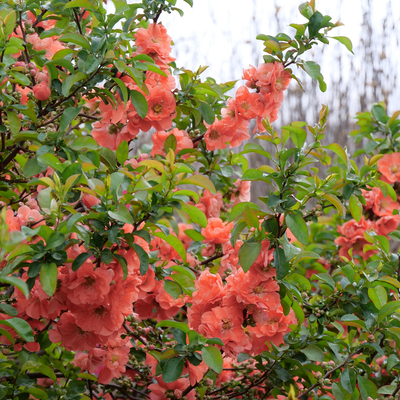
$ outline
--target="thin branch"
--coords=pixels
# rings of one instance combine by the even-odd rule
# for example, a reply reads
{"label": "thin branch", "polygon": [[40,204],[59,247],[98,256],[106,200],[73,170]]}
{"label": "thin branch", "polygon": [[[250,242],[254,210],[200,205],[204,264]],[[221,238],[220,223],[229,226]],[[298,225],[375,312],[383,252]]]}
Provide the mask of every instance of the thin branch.
{"label": "thin branch", "polygon": [[206,265],[211,262],[222,257],[223,257],[223,253],[219,253],[205,260],[200,263],[202,265]]}
{"label": "thin branch", "polygon": [[124,321],[123,326],[127,332],[128,332],[138,340],[140,340],[146,347],[148,344],[149,343],[145,339],[140,336],[134,334],[131,328],[130,328]]}

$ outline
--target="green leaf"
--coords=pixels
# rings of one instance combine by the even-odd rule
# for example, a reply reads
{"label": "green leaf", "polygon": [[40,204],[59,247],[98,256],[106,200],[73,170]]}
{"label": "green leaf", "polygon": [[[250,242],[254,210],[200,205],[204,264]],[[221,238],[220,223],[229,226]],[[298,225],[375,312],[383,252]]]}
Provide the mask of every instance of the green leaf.
{"label": "green leaf", "polygon": [[69,95],[71,87],[77,82],[82,80],[86,78],[86,74],[85,74],[82,72],[77,72],[76,74],[70,75],[63,81],[62,88],[62,94],[66,97]]}
{"label": "green leaf", "polygon": [[351,195],[349,202],[349,206],[350,212],[353,218],[358,222],[360,222],[362,215],[363,211],[363,207],[357,196],[353,195]]}
{"label": "green leaf", "polygon": [[0,282],[7,283],[16,287],[24,294],[26,298],[28,298],[30,293],[30,291],[26,283],[21,279],[15,277],[9,276],[4,276],[0,277]]}
{"label": "green leaf", "polygon": [[119,210],[115,211],[116,212],[108,211],[108,215],[114,219],[125,223],[128,224],[133,224],[133,218],[127,207],[124,205],[120,205],[120,206]]}
{"label": "green leaf", "polygon": [[127,262],[125,258],[122,256],[118,254],[114,254],[113,252],[113,256],[120,265],[122,269],[123,273],[123,280],[125,280],[127,278],[128,274]]}
{"label": "green leaf", "polygon": [[39,156],[38,159],[39,162],[52,168],[58,171],[63,172],[66,166],[64,166],[56,156],[50,153],[46,153]]}
{"label": "green leaf", "polygon": [[397,288],[400,289],[400,282],[396,279],[392,277],[388,276],[383,276],[378,279],[378,281],[380,281],[388,283]]}
{"label": "green leaf", "polygon": [[368,288],[368,295],[369,297],[372,301],[377,309],[380,310],[387,302],[388,298],[386,290],[383,286],[379,285],[377,286]]}
{"label": "green leaf", "polygon": [[197,289],[195,287],[194,278],[185,273],[177,272],[179,273],[173,274],[172,273],[171,277],[175,282],[179,284],[185,294],[192,296],[193,292]]}
{"label": "green leaf", "polygon": [[200,102],[200,106],[199,109],[198,109],[206,122],[206,123],[211,125],[212,124],[215,122],[215,114],[211,106],[208,104],[204,102]]}
{"label": "green leaf", "polygon": [[92,150],[97,150],[99,147],[97,143],[92,137],[88,136],[81,136],[74,140],[74,142],[69,146],[74,150],[81,150],[87,148],[85,149]]}
{"label": "green leaf", "polygon": [[258,257],[261,251],[261,246],[262,248],[261,242],[246,242],[240,247],[239,252],[239,258],[240,264],[243,270],[246,272],[251,268],[255,261]]}
{"label": "green leaf", "polygon": [[352,314],[346,314],[341,317],[341,321],[342,325],[352,326],[354,327],[366,329],[366,325],[364,321],[360,320],[356,315]]}
{"label": "green leaf", "polygon": [[193,222],[199,224],[201,227],[206,228],[208,223],[207,218],[203,211],[196,207],[188,204],[181,204],[181,209],[188,214],[188,215]]}
{"label": "green leaf", "polygon": [[356,375],[353,369],[347,367],[344,371],[341,376],[341,380],[340,381],[344,389],[349,393],[353,393],[355,389],[356,385]]}
{"label": "green leaf", "polygon": [[182,293],[181,287],[176,283],[172,281],[168,280],[165,280],[163,284],[164,290],[171,296],[175,299],[177,299]]}
{"label": "green leaf", "polygon": [[397,389],[397,385],[387,385],[379,388],[377,392],[379,394],[392,395],[393,392]]}
{"label": "green leaf", "polygon": [[176,135],[170,134],[166,139],[164,143],[164,149],[167,154],[171,148],[173,152],[175,152],[177,147],[177,140],[175,136]]}
{"label": "green leaf", "polygon": [[313,275],[324,282],[333,289],[335,289],[335,282],[332,278],[328,273],[320,273],[315,275]]}
{"label": "green leaf", "polygon": [[306,349],[301,350],[302,353],[306,355],[308,359],[312,361],[316,361],[323,362],[325,357],[324,354],[324,353],[318,346],[314,345],[310,345],[305,348]]}
{"label": "green leaf", "polygon": [[140,262],[140,271],[141,275],[145,275],[147,273],[149,266],[150,263],[148,254],[146,252],[142,247],[134,243],[133,242],[133,247],[139,258]]}
{"label": "green leaf", "polygon": [[8,315],[13,316],[14,316],[18,315],[18,311],[13,307],[10,305],[6,303],[0,303],[0,309],[2,309],[2,311]]}
{"label": "green leaf", "polygon": [[54,263],[43,263],[41,267],[40,276],[40,282],[43,289],[45,293],[49,296],[53,296],[55,292],[57,285],[57,279],[58,269],[56,264]]}
{"label": "green leaf", "polygon": [[116,82],[121,91],[122,97],[122,99],[125,105],[129,99],[128,90],[125,84],[122,80],[117,78],[113,78],[114,82]]}
{"label": "green leaf", "polygon": [[221,373],[223,368],[223,359],[221,353],[216,347],[212,346],[208,346],[202,348],[201,352],[203,360],[206,364],[208,366],[215,372],[217,373]]}
{"label": "green leaf", "polygon": [[296,146],[296,147],[300,149],[303,145],[307,137],[307,134],[305,130],[299,127],[295,126],[289,126],[291,125],[287,126],[283,126],[282,129],[287,130],[291,133],[291,137],[293,142]]}
{"label": "green leaf", "polygon": [[340,200],[335,195],[326,193],[321,196],[327,200],[332,204],[333,204],[343,217],[345,217],[346,213],[346,209]]}
{"label": "green leaf", "polygon": [[64,6],[64,9],[73,8],[73,7],[84,8],[93,9],[93,7],[92,3],[88,0],[72,0]]}
{"label": "green leaf", "polygon": [[383,321],[383,319],[390,315],[391,316],[392,315],[399,310],[400,310],[400,301],[393,301],[386,304],[380,309],[378,314],[378,318],[377,322],[379,323]]}
{"label": "green leaf", "polygon": [[48,366],[43,364],[39,366],[39,372],[53,380],[55,382],[57,382],[57,378],[53,370]]}
{"label": "green leaf", "polygon": [[308,24],[309,38],[312,38],[316,36],[322,25],[322,23],[324,19],[323,15],[319,12],[317,10],[311,17]]}
{"label": "green leaf", "polygon": [[72,269],[73,271],[77,271],[80,267],[92,254],[90,253],[81,253],[75,258],[72,264]]}
{"label": "green leaf", "polygon": [[345,390],[342,386],[341,384],[335,382],[333,383],[332,384],[332,390],[333,398],[336,400],[350,400],[351,397]]}
{"label": "green leaf", "polygon": [[23,168],[23,172],[25,177],[29,178],[30,177],[38,174],[46,170],[48,166],[39,164],[37,158],[36,157],[28,159]]}
{"label": "green leaf", "polygon": [[15,135],[19,133],[21,129],[21,121],[20,119],[15,112],[14,112],[7,110],[7,116],[10,129],[13,135]]}
{"label": "green leaf", "polygon": [[123,140],[119,145],[116,151],[116,156],[119,163],[119,164],[123,166],[128,157],[129,151],[129,146],[127,142],[128,141]]}
{"label": "green leaf", "polygon": [[167,360],[163,367],[162,377],[164,381],[164,382],[169,383],[176,381],[181,375],[183,371],[184,363],[184,358],[172,358],[168,360]]}
{"label": "green leaf", "polygon": [[377,399],[378,397],[377,389],[374,383],[370,380],[358,375],[357,378],[359,386],[359,388],[362,400],[368,400],[368,397],[371,397],[373,399]]}
{"label": "green leaf", "polygon": [[309,244],[308,243],[308,235],[309,237],[308,227],[304,220],[302,215],[297,213],[293,213],[295,214],[286,214],[285,217],[286,224],[289,229],[299,242],[305,245]]}
{"label": "green leaf", "polygon": [[62,233],[58,231],[54,231],[49,237],[46,242],[46,249],[52,249],[59,246],[64,243],[65,239],[65,235]]}
{"label": "green leaf", "polygon": [[175,236],[171,234],[167,236],[162,232],[153,232],[153,235],[159,237],[164,240],[174,248],[177,252],[184,262],[186,262],[186,250],[184,246],[180,240]]}
{"label": "green leaf", "polygon": [[75,33],[69,33],[60,37],[58,40],[62,42],[73,43],[78,45],[85,49],[90,51],[90,46],[89,42],[85,39],[85,37],[79,34]]}
{"label": "green leaf", "polygon": [[329,37],[339,41],[341,43],[346,46],[346,47],[350,52],[354,54],[353,49],[352,43],[350,39],[347,37],[342,36],[339,36],[335,37]]}
{"label": "green leaf", "polygon": [[278,280],[282,280],[288,273],[290,268],[289,262],[287,260],[283,249],[279,247],[277,247],[274,252],[274,265],[276,269],[276,273],[277,277]]}
{"label": "green leaf", "polygon": [[212,181],[206,176],[202,175],[193,175],[193,176],[181,180],[177,185],[190,184],[202,187],[208,190],[213,194],[216,194],[216,190],[214,185]]}
{"label": "green leaf", "polygon": [[232,208],[229,218],[229,222],[233,221],[234,220],[243,213],[246,208],[249,207],[254,210],[260,210],[260,207],[253,203],[249,202],[242,202],[240,203],[239,203]]}
{"label": "green leaf", "polygon": [[245,221],[248,227],[252,227],[256,229],[257,231],[260,227],[260,222],[257,216],[252,210],[251,208],[247,206],[244,210],[244,215]]}
{"label": "green leaf", "polygon": [[13,318],[5,320],[0,320],[0,324],[2,324],[8,326],[12,328],[18,333],[21,338],[27,342],[33,342],[34,338],[32,330],[29,324],[25,320],[18,318]]}
{"label": "green leaf", "polygon": [[308,61],[303,64],[303,66],[305,71],[313,80],[317,80],[320,74],[320,66],[316,63],[312,61]]}
{"label": "green leaf", "polygon": [[189,327],[184,323],[173,321],[175,320],[164,320],[157,323],[156,327],[171,327],[179,329],[188,334],[190,331]]}
{"label": "green leaf", "polygon": [[325,148],[332,151],[338,155],[345,164],[347,167],[348,161],[347,155],[345,151],[339,144],[333,143],[331,144],[323,147]]}
{"label": "green leaf", "polygon": [[79,113],[81,111],[82,107],[67,107],[69,108],[65,109],[61,117],[59,131],[63,131],[67,129],[69,124],[70,124]]}
{"label": "green leaf", "polygon": [[132,105],[135,107],[136,111],[141,118],[145,118],[148,112],[148,103],[144,95],[141,93],[135,90],[131,90],[130,94]]}

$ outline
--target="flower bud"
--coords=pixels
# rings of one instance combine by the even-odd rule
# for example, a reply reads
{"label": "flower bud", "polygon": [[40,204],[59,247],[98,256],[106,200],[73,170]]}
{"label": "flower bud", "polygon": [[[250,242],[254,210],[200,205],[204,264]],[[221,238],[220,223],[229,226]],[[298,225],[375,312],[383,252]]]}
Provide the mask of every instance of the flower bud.
{"label": "flower bud", "polygon": [[36,99],[40,101],[44,101],[48,99],[50,97],[51,91],[49,87],[43,82],[41,82],[41,83],[34,86],[33,89],[33,93]]}

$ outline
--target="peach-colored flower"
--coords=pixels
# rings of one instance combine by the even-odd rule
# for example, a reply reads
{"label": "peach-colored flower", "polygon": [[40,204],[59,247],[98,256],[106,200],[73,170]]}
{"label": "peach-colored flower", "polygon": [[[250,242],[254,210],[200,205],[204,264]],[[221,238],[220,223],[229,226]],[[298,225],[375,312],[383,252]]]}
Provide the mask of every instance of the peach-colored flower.
{"label": "peach-colored flower", "polygon": [[[160,375],[160,377],[156,377],[157,383],[153,383],[149,385],[150,395],[150,400],[168,400],[169,397],[166,396],[166,391],[170,391],[174,393],[174,398],[179,399],[182,397],[182,393],[190,386],[190,382],[188,378],[182,378],[175,381],[171,383],[165,383]],[[195,400],[195,391],[191,390],[186,396],[188,400]]]}
{"label": "peach-colored flower", "polygon": [[382,192],[383,191],[379,191],[376,196],[375,199],[374,204],[372,209],[375,214],[381,217],[385,216],[389,216],[393,215],[393,211],[395,210],[399,210],[400,206],[398,202],[393,201],[389,196],[385,197],[384,196]]}
{"label": "peach-colored flower", "polygon": [[361,256],[365,261],[374,254],[377,253],[377,250],[369,250],[366,252],[363,251],[364,245],[368,244],[364,237],[364,231],[376,228],[375,227],[375,223],[371,221],[365,220],[363,216],[359,222],[354,221],[356,220],[351,220],[342,225],[337,228],[338,232],[342,235],[335,239],[335,244],[341,247],[339,251],[339,256],[343,256],[350,259],[349,250],[352,249],[352,254],[353,256],[357,255]]}
{"label": "peach-colored flower", "polygon": [[235,187],[236,185],[236,191],[235,189],[231,196],[231,200],[232,206],[233,206],[241,202],[249,202],[251,198],[251,194],[250,190],[251,186],[251,181],[242,181],[239,179],[234,182]]}
{"label": "peach-colored flower", "polygon": [[226,353],[235,355],[249,347],[248,339],[242,327],[243,319],[243,308],[235,307],[214,307],[211,311],[205,312],[201,317],[201,323],[197,331],[208,338],[216,337],[221,339],[224,343],[223,349]]}
{"label": "peach-colored flower", "polygon": [[241,86],[237,91],[235,99],[236,105],[238,111],[242,117],[249,120],[254,118],[259,115],[261,115],[264,110],[264,106],[261,100],[261,95],[257,93],[251,93],[246,86]]}
{"label": "peach-colored flower", "polygon": [[201,210],[205,213],[207,218],[219,218],[220,214],[220,210],[223,205],[223,200],[222,193],[218,192],[214,195],[209,191],[205,189],[202,196],[199,201],[195,206]]}
{"label": "peach-colored flower", "polygon": [[77,271],[76,276],[70,280],[67,287],[68,289],[68,298],[74,305],[83,305],[89,303],[94,303],[99,304],[103,303],[107,295],[110,291],[110,284],[113,278],[114,274],[111,269],[94,268],[94,264],[90,262],[85,262]]}
{"label": "peach-colored flower", "polygon": [[280,307],[279,285],[277,283],[274,279],[263,279],[264,277],[251,269],[246,273],[240,268],[235,274],[228,277],[227,280],[227,294],[223,301],[223,304],[228,305],[234,305],[238,303],[243,307],[251,306],[255,306],[262,309],[268,309],[275,310]]}
{"label": "peach-colored flower", "polygon": [[394,182],[400,181],[400,153],[393,153],[389,154],[385,154],[382,158],[378,160],[377,164],[378,166],[378,170],[382,175],[383,180],[391,184],[396,183]]}
{"label": "peach-colored flower", "polygon": [[220,149],[224,149],[227,147],[227,143],[230,142],[234,135],[235,131],[229,125],[225,124],[223,120],[219,121],[216,119],[214,123],[210,125],[204,123],[207,129],[206,134],[205,132],[204,138],[206,145],[208,151],[214,151]]}
{"label": "peach-colored flower", "polygon": [[55,329],[49,330],[49,338],[53,343],[57,343],[61,342],[64,347],[69,351],[73,350],[78,351],[90,350],[100,343],[105,343],[105,337],[101,336],[89,331],[82,330],[76,323],[74,315],[69,312],[62,314],[55,326]]}
{"label": "peach-colored flower", "polygon": [[222,244],[227,242],[230,237],[230,233],[233,228],[234,224],[233,222],[226,224],[219,218],[211,218],[208,220],[208,224],[206,228],[202,228],[201,232],[204,237],[203,243]]}
{"label": "peach-colored flower", "polygon": [[125,141],[129,141],[135,137],[128,130],[127,126],[121,123],[113,124],[108,123],[106,120],[95,121],[91,133],[93,137],[99,145],[103,147],[107,147],[112,150],[116,150],[121,142]]}
{"label": "peach-colored flower", "polygon": [[287,89],[290,83],[291,79],[291,74],[289,71],[285,71],[282,63],[278,62],[272,63],[265,63],[260,65],[257,70],[255,75],[258,80],[257,85],[261,89],[261,93],[265,95],[270,93],[274,102],[283,102],[283,91]]}

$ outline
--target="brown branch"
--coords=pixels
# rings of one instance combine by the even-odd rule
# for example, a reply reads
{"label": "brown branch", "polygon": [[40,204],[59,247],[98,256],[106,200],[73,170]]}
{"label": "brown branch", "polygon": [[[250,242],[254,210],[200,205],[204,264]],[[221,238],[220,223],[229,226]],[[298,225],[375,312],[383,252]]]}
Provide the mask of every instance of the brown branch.
{"label": "brown branch", "polygon": [[219,253],[205,260],[200,263],[202,265],[207,265],[208,263],[220,258],[223,257],[223,253]]}
{"label": "brown branch", "polygon": [[147,340],[133,333],[132,329],[124,322],[123,325],[126,331],[136,338],[136,339],[141,341],[146,347],[148,344]]}
{"label": "brown branch", "polygon": [[163,5],[161,5],[160,8],[157,13],[154,19],[153,18],[153,23],[155,24],[157,23],[160,16],[163,10]]}

